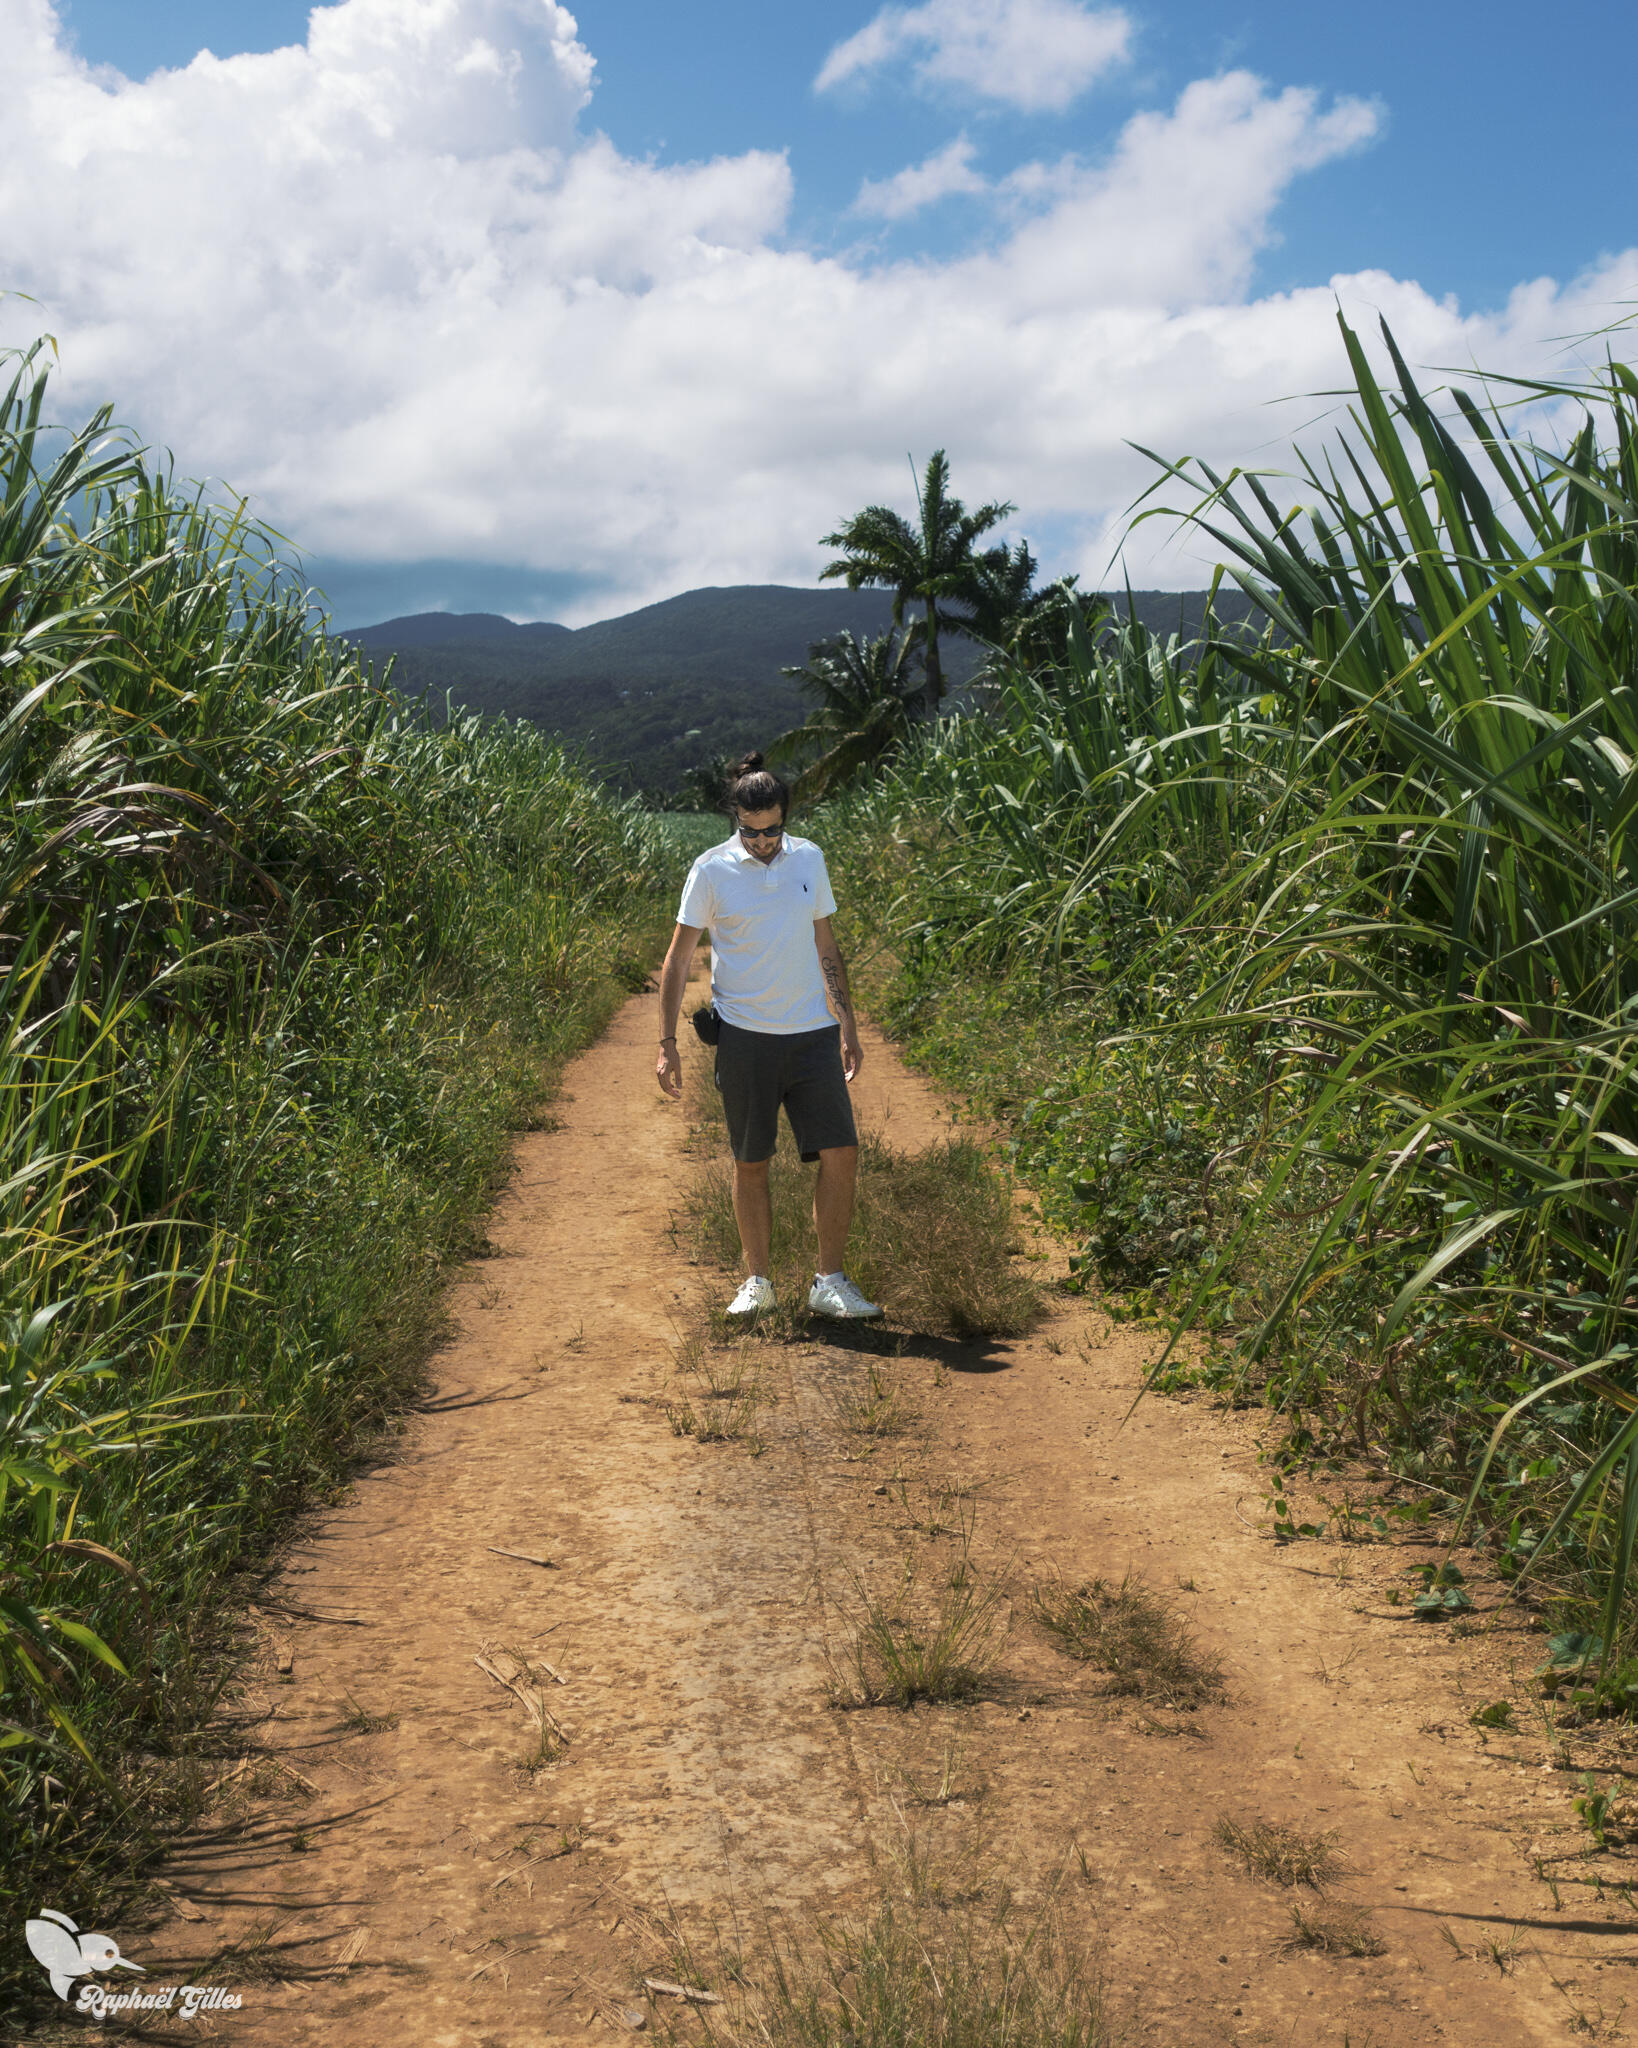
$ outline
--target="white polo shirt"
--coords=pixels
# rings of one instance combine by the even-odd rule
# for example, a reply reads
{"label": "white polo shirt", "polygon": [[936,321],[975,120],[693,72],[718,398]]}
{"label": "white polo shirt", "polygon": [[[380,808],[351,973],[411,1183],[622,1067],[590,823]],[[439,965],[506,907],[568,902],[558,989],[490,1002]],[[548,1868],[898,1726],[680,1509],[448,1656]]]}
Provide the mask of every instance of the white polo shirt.
{"label": "white polo shirt", "polygon": [[785,1036],[822,1028],[835,1022],[827,1004],[813,931],[814,920],[832,915],[836,907],[822,853],[815,843],[786,833],[779,854],[766,865],[746,850],[736,834],[699,857],[689,872],[676,922],[709,931],[712,949],[712,998],[720,1017],[737,1028]]}

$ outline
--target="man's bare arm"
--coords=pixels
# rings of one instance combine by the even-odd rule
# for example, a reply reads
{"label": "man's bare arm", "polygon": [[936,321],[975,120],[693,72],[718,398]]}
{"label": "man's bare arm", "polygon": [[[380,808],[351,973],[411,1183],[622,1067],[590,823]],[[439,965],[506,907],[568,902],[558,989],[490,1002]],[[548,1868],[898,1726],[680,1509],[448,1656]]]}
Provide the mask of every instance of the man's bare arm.
{"label": "man's bare arm", "polygon": [[681,1096],[681,1073],[677,1045],[677,1033],[683,996],[702,929],[678,923],[661,970],[660,983],[660,1043],[656,1066],[656,1077],[663,1091],[674,1098]]}
{"label": "man's bare arm", "polygon": [[831,928],[830,918],[814,919],[814,935],[827,997],[840,1025],[846,1078],[851,1082],[862,1066],[863,1053],[852,1003],[845,964]]}

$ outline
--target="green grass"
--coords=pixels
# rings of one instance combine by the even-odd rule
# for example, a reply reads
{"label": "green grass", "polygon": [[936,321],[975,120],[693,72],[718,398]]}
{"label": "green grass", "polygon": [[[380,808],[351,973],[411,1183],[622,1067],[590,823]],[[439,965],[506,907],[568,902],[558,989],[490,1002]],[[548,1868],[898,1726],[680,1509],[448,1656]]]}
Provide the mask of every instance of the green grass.
{"label": "green grass", "polygon": [[1324,464],[1291,481],[1163,463],[1173,520],[1199,522],[1274,626],[1261,643],[1208,624],[1192,650],[1126,625],[1077,632],[1055,668],[994,662],[988,712],[925,731],[889,775],[836,801],[821,824],[878,1012],[1013,1131],[1021,1174],[1076,1243],[1080,1274],[1132,1308],[1217,1340],[1188,1364],[1173,1350],[1159,1381],[1259,1393],[1286,1411],[1293,1456],[1378,1456],[1493,1536],[1501,1569],[1594,1604],[1584,1617],[1614,1672],[1638,1649],[1626,1591],[1638,1534],[1638,1388],[1629,1327],[1638,1299],[1638,883],[1631,838],[1638,718],[1629,684],[1638,636],[1638,377],[1622,363],[1549,393],[1567,435],[1539,448],[1513,422],[1510,386],[1426,394],[1384,332],[1389,385],[1344,323],[1355,403]]}
{"label": "green grass", "polygon": [[767,1398],[758,1370],[759,1362],[751,1348],[740,1342],[721,1350],[710,1345],[702,1335],[695,1335],[678,1348],[677,1371],[687,1390],[680,1398],[663,1404],[674,1435],[692,1437],[700,1443],[739,1442],[757,1455],[765,1447],[757,1424]]}
{"label": "green grass", "polygon": [[[1231,1332],[1254,1321],[1278,1293],[1279,1252],[1303,1240],[1275,1217],[1259,1242],[1221,1260],[1243,1199],[1275,1141],[1285,1101],[1268,1093],[1234,1048],[1189,1046],[1185,1055],[1151,1040],[1109,1042],[1104,1008],[1083,989],[1054,985],[1026,967],[951,975],[925,950],[909,959],[890,950],[892,933],[877,933],[888,944],[865,959],[857,975],[863,997],[913,1065],[958,1095],[969,1118],[1009,1130],[1011,1164],[1049,1228],[1071,1241],[1074,1284],[1111,1290],[1111,1305],[1124,1315],[1159,1318],[1186,1302],[1206,1260],[1216,1260],[1213,1285],[1195,1320],[1208,1330]],[[838,864],[851,883],[851,855],[844,850]]]}
{"label": "green grass", "polygon": [[853,1579],[853,1610],[843,1618],[850,1638],[836,1664],[832,1687],[833,1704],[844,1707],[967,1703],[980,1695],[1003,1649],[1011,1616],[1002,1579],[974,1563],[971,1517],[959,1530],[953,1556],[914,1556],[906,1559],[899,1579],[885,1589],[858,1576]]}
{"label": "green grass", "polygon": [[919,1414],[889,1369],[867,1359],[863,1379],[848,1382],[834,1392],[833,1401],[838,1420],[845,1431],[873,1443],[904,1436],[914,1427]]}
{"label": "green grass", "polygon": [[270,535],[180,489],[98,416],[76,435],[43,436],[45,385],[37,350],[0,397],[0,1444],[0,1911],[72,1886],[78,1913],[109,1910],[159,1836],[186,1818],[210,1777],[208,1711],[232,1660],[225,1619],[240,1581],[300,1505],[334,1494],[361,1442],[389,1425],[418,1388],[448,1266],[475,1248],[515,1130],[539,1112],[559,1062],[589,1039],[654,959],[671,879],[649,827],[533,731],[468,719],[431,727],[319,635]]}
{"label": "green grass", "polygon": [[675,865],[677,873],[677,893],[680,898],[682,877],[693,860],[729,836],[732,822],[725,813],[706,812],[656,811],[648,814],[648,828],[664,860]]}

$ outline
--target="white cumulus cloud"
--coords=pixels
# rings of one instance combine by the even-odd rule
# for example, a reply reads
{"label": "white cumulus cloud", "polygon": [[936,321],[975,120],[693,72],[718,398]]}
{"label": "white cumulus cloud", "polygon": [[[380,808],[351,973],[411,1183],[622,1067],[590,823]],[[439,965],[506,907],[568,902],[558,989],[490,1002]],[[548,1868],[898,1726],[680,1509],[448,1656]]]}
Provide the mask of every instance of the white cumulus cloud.
{"label": "white cumulus cloud", "polygon": [[1028,165],[1008,177],[1008,193],[1035,208],[1006,250],[988,266],[1015,306],[1109,302],[1174,305],[1236,298],[1246,290],[1280,197],[1296,176],[1364,145],[1377,130],[1379,115],[1369,103],[1349,98],[1325,108],[1316,92],[1292,86],[1274,95],[1250,73],[1238,72],[1188,85],[1169,112],[1140,114],[1128,122],[1109,160],[1100,166]]}
{"label": "white cumulus cloud", "polygon": [[[1301,418],[1268,402],[1338,383],[1337,299],[1361,322],[1385,311],[1412,360],[1536,370],[1557,362],[1550,338],[1594,327],[1638,287],[1638,255],[1570,284],[1527,281],[1498,312],[1476,316],[1383,273],[1331,279],[1299,292],[1254,296],[1255,265],[1292,181],[1373,134],[1373,110],[1234,74],[1188,86],[1173,106],[1132,118],[1105,161],[1043,163],[997,181],[1001,238],[973,256],[870,264],[790,246],[791,173],[783,155],[759,151],[675,168],[629,158],[583,124],[594,68],[570,15],[551,0],[350,0],[315,11],[305,47],[192,64],[139,83],[85,67],[69,50],[48,0],[0,0],[0,284],[42,302],[0,304],[7,340],[47,326],[62,344],[59,418],[107,401],[190,473],[222,477],[315,556],[339,563],[472,562],[574,580],[589,593],[565,618],[595,617],[701,583],[813,579],[823,558],[816,539],[861,502],[908,499],[904,452],[948,448],[963,496],[1014,498],[1053,567],[1104,575],[1121,511],[1154,474],[1127,443],[1229,463],[1268,454]],[[1127,556],[1134,578],[1205,580],[1203,549],[1187,564],[1156,554],[1161,528],[1143,526]]]}
{"label": "white cumulus cloud", "polygon": [[870,75],[910,54],[914,79],[925,87],[944,87],[1007,104],[1026,112],[1062,112],[1101,75],[1126,59],[1131,33],[1129,17],[1119,9],[1087,7],[1078,0],[927,0],[916,8],[888,5],[863,28],[831,49],[814,83],[820,92]]}
{"label": "white cumulus cloud", "polygon": [[963,135],[922,161],[882,180],[864,180],[855,202],[855,211],[890,220],[902,220],[949,196],[982,194],[990,190],[988,182],[974,167],[974,147]]}

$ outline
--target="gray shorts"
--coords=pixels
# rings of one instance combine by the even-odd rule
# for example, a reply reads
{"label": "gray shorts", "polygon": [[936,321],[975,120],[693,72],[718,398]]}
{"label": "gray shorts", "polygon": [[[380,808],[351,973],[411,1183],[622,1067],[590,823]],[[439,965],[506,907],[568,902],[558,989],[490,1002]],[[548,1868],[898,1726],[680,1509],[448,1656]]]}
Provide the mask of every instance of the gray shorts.
{"label": "gray shorts", "polygon": [[723,1021],[716,1049],[715,1078],[723,1099],[733,1155],[738,1162],[753,1163],[770,1159],[776,1149],[778,1110],[783,1103],[802,1159],[812,1162],[822,1150],[857,1145],[858,1137],[840,1051],[840,1028],[834,1024],[809,1032],[788,1035],[752,1032]]}

